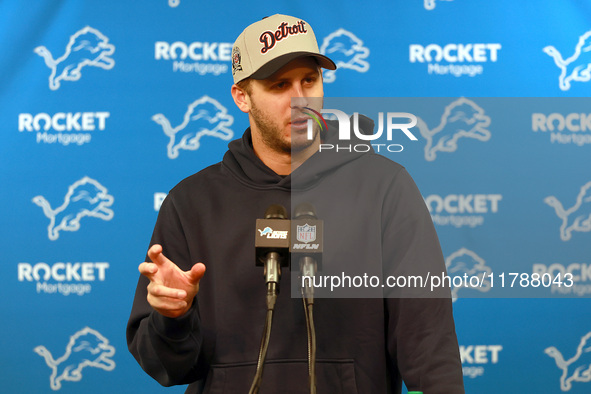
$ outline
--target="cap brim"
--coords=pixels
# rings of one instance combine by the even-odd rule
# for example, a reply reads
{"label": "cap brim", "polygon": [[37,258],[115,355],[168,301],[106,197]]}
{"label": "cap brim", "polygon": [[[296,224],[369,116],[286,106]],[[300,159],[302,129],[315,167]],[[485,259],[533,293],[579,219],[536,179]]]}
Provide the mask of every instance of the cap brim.
{"label": "cap brim", "polygon": [[292,52],[278,57],[274,59],[262,66],[255,72],[250,77],[254,79],[265,79],[271,76],[281,68],[293,60],[300,57],[306,56],[310,56],[315,58],[320,66],[326,69],[332,70],[336,70],[336,64],[332,60],[325,56],[317,53],[301,51],[302,52]]}

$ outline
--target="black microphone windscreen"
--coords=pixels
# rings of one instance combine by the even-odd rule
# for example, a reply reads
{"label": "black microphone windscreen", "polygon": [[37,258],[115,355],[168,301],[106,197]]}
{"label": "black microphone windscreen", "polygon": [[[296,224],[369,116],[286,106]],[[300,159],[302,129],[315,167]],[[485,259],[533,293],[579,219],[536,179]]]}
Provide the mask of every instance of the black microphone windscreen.
{"label": "black microphone windscreen", "polygon": [[268,207],[265,213],[265,219],[287,219],[287,213],[286,208],[281,205],[275,204]]}
{"label": "black microphone windscreen", "polygon": [[300,203],[296,208],[294,214],[294,219],[315,219],[317,218],[315,210],[312,204],[303,202],[305,203]]}

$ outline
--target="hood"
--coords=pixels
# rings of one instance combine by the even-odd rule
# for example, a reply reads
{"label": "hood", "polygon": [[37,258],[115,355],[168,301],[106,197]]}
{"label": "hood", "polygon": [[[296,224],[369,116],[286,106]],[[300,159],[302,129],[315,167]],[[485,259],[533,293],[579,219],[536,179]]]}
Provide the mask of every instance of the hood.
{"label": "hood", "polygon": [[[224,156],[222,164],[229,171],[241,182],[255,188],[262,189],[304,190],[312,187],[326,176],[350,162],[358,159],[364,155],[373,153],[373,147],[367,152],[351,152],[344,150],[337,151],[333,149],[317,152],[291,174],[287,176],[280,176],[264,164],[255,154],[253,148],[250,128],[248,128],[240,139],[232,141],[228,144],[229,149]],[[351,140],[344,142],[338,140],[338,134],[337,121],[327,120],[328,131],[321,132],[322,144],[328,144],[345,146],[360,144],[368,143],[359,139],[351,131]],[[359,129],[365,134],[373,133],[374,121],[363,115],[359,115]]]}

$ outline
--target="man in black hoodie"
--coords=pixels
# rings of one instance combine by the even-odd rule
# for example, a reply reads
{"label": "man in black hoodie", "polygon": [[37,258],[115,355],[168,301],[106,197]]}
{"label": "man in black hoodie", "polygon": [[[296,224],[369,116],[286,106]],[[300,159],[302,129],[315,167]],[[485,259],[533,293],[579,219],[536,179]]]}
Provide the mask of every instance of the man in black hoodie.
{"label": "man in black hoodie", "polygon": [[[321,68],[336,69],[334,62],[319,53],[314,33],[305,21],[285,15],[275,15],[248,26],[236,40],[232,54],[233,77],[232,95],[237,106],[249,116],[250,126],[241,139],[231,142],[222,162],[205,169],[179,183],[163,202],[148,252],[149,262],[140,264],[140,277],[127,330],[128,348],[145,371],[163,385],[189,384],[188,393],[246,393],[254,376],[262,328],[265,318],[265,289],[260,269],[254,265],[255,222],[271,204],[294,206],[297,200],[311,203],[325,223],[323,266],[326,274],[361,277],[369,273],[378,277],[445,272],[443,258],[431,219],[418,189],[403,167],[375,153],[319,152],[320,143],[336,141],[337,133],[332,125],[326,131],[315,127],[311,139],[307,135],[309,112],[321,110],[323,93]],[[368,292],[337,292],[315,302],[317,346],[316,375],[318,393],[400,393],[402,379],[410,390],[447,394],[463,393],[461,368],[450,297],[425,298],[425,291],[412,295],[372,289]],[[284,292],[278,297],[261,393],[308,393],[306,325],[302,302]],[[284,267],[280,288],[291,288],[291,271]],[[369,133],[374,125],[365,119]]]}

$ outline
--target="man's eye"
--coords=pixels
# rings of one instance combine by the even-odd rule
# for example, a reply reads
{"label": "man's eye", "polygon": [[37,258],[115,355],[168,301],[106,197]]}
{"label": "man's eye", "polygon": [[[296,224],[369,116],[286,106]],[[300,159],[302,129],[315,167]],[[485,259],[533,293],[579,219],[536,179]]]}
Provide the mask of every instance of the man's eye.
{"label": "man's eye", "polygon": [[283,89],[288,85],[284,82],[280,82],[279,84],[278,82],[275,86],[276,89]]}

